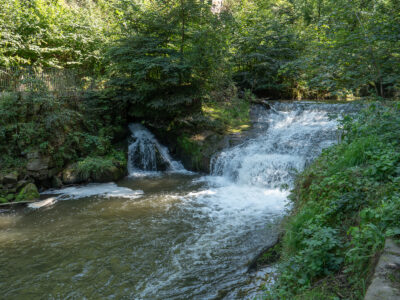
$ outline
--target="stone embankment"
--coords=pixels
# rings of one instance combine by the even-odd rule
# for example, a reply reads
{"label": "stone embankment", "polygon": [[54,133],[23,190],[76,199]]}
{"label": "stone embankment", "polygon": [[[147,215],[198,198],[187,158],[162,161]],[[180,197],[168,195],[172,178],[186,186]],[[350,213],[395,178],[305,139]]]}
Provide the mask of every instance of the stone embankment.
{"label": "stone embankment", "polygon": [[390,239],[387,239],[385,245],[384,249],[380,257],[374,273],[372,281],[368,289],[364,300],[400,300],[400,246]]}

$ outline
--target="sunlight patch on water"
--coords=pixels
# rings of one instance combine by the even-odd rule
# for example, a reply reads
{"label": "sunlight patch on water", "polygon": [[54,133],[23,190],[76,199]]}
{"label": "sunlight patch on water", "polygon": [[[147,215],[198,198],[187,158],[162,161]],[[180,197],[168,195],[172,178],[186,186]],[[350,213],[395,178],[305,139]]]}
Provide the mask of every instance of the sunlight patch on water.
{"label": "sunlight patch on water", "polygon": [[6,229],[11,227],[16,224],[16,222],[22,217],[14,214],[0,214],[0,229]]}

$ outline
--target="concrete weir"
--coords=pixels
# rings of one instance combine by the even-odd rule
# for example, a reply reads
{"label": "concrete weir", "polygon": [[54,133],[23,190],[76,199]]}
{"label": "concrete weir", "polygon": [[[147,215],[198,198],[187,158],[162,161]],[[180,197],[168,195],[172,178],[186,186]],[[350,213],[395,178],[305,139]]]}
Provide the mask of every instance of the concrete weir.
{"label": "concrete weir", "polygon": [[396,244],[393,240],[387,238],[384,249],[376,267],[374,273],[372,281],[368,289],[364,300],[400,300],[400,246]]}

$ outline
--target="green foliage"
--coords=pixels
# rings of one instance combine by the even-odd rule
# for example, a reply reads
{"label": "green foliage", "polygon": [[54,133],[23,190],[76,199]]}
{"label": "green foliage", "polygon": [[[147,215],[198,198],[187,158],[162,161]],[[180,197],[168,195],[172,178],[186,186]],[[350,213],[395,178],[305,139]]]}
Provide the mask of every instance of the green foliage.
{"label": "green foliage", "polygon": [[[0,93],[0,150],[3,154],[0,158],[0,163],[2,170],[22,168],[26,165],[26,153],[38,151],[44,155],[52,157],[56,167],[61,167],[68,162],[75,161],[80,157],[90,154],[103,156],[111,152],[113,139],[119,134],[123,136],[117,119],[106,123],[107,115],[97,107],[101,105],[93,99],[85,103],[68,98],[57,97],[43,89],[21,93]],[[102,121],[99,116],[100,112],[106,120]]]}
{"label": "green foliage", "polygon": [[220,45],[218,33],[222,33],[221,22],[211,13],[209,5],[193,0],[171,1],[166,5],[157,1],[142,6],[132,3],[122,3],[124,10],[128,12],[124,16],[124,21],[128,24],[127,33],[110,51],[108,56],[110,81],[109,86],[113,90],[115,99],[128,105],[130,117],[149,119],[172,119],[176,116],[189,114],[199,111],[203,93],[211,85],[214,74],[219,65],[217,61],[221,59],[222,50],[214,48]]}
{"label": "green foliage", "polygon": [[297,243],[299,247],[295,250],[295,255],[290,258],[281,266],[286,272],[282,274],[281,280],[285,282],[287,286],[294,288],[300,287],[302,288],[310,286],[313,278],[330,275],[339,270],[343,260],[338,253],[343,242],[338,235],[338,230],[330,227],[326,227],[311,223],[306,227],[303,225],[300,232],[300,236],[295,237],[299,242]]}
{"label": "green foliage", "polygon": [[249,89],[256,94],[260,96],[266,96],[279,98],[292,97],[289,90],[291,83],[282,75],[281,71],[287,63],[296,59],[299,53],[299,46],[297,42],[296,32],[290,22],[292,10],[292,6],[287,2],[255,1],[246,3],[238,12],[236,18],[235,33],[232,39],[234,70],[233,78],[240,88],[245,89]]}
{"label": "green foliage", "polygon": [[278,243],[271,248],[266,251],[263,255],[258,258],[256,263],[262,265],[270,265],[278,261],[280,257],[280,254],[282,250],[282,245],[280,241],[278,241]]}
{"label": "green foliage", "polygon": [[277,1],[261,0],[239,2],[230,1],[227,5],[233,19],[229,24],[235,31],[231,39],[231,49],[234,72],[233,77],[240,88],[248,88],[260,96],[274,97],[351,98],[373,95],[384,97],[393,97],[398,93],[400,85],[400,75],[397,69],[400,63],[398,31],[399,31],[399,2],[394,0],[360,1],[281,0]]}
{"label": "green foliage", "polygon": [[[362,298],[375,256],[383,246],[385,236],[398,237],[400,233],[400,184],[400,143],[398,137],[400,133],[400,117],[399,102],[382,105],[373,103],[354,118],[345,118],[342,124],[343,142],[324,151],[320,158],[315,162],[298,177],[295,188],[291,196],[295,205],[294,214],[287,220],[282,253],[283,259],[279,267],[278,281],[269,297],[274,298],[294,298],[316,287],[315,282],[330,282],[330,288],[324,288],[326,294],[335,293],[336,289],[342,290],[336,295],[343,295],[347,298]],[[333,278],[345,276],[345,282]]]}
{"label": "green foliage", "polygon": [[98,176],[102,174],[108,170],[109,168],[113,167],[113,163],[112,160],[106,160],[102,157],[86,157],[86,158],[78,162],[77,167],[77,172],[79,176],[82,180],[86,180],[92,176]]}
{"label": "green foliage", "polygon": [[64,143],[65,135],[70,133],[75,124],[81,120],[81,116],[77,111],[70,109],[63,99],[54,98],[45,91],[35,91],[21,94],[3,93],[0,97],[0,147],[1,151],[5,157],[10,156],[15,157],[39,148],[44,153],[54,153],[58,151],[60,147],[69,146]]}
{"label": "green foliage", "polygon": [[314,95],[342,97],[346,95],[356,95],[360,96],[373,95],[384,97],[391,97],[399,87],[400,77],[396,66],[400,64],[399,47],[399,41],[395,34],[399,29],[398,1],[310,1],[301,1],[295,1],[295,6],[305,41],[307,41],[305,50],[298,60],[290,63],[289,70],[293,70],[302,77],[301,88]]}
{"label": "green foliage", "polygon": [[76,165],[76,170],[77,174],[82,181],[86,181],[90,179],[97,181],[109,181],[111,177],[116,180],[120,178],[121,173],[123,174],[126,169],[127,160],[123,151],[119,151],[113,150],[109,155],[105,156],[88,156],[78,161]]}
{"label": "green foliage", "polygon": [[250,102],[245,99],[234,98],[228,101],[205,101],[202,106],[202,111],[203,115],[212,121],[214,126],[218,130],[222,132],[235,133],[245,130],[249,129],[250,125]]}
{"label": "green foliage", "polygon": [[56,1],[40,0],[25,1],[17,0],[0,0],[0,48],[0,66],[15,66],[26,65],[77,68],[85,72],[98,69],[98,64],[101,59],[102,48],[108,39],[106,33],[107,27],[111,27],[112,19],[106,16],[106,10],[111,8],[112,2],[98,1],[97,6],[90,1],[71,1],[65,2],[61,0]]}
{"label": "green foliage", "polygon": [[192,165],[194,169],[199,169],[200,163],[201,158],[202,160],[202,145],[200,145],[194,141],[190,139],[191,138],[185,135],[183,135],[178,137],[177,142],[178,144],[180,149],[182,149],[185,154],[190,156]]}

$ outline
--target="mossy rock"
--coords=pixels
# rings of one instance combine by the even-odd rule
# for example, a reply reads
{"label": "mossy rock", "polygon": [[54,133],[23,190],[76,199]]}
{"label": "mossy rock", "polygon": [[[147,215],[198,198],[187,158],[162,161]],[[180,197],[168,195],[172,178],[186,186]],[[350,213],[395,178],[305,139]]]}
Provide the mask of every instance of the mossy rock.
{"label": "mossy rock", "polygon": [[78,167],[77,163],[75,163],[67,166],[62,173],[62,182],[65,184],[74,184],[82,182],[82,181],[80,178],[78,171]]}
{"label": "mossy rock", "polygon": [[100,172],[92,174],[91,177],[92,178],[94,182],[104,182],[117,181],[122,178],[125,174],[125,168],[113,166],[111,166],[106,169]]}
{"label": "mossy rock", "polygon": [[37,199],[41,196],[40,195],[37,188],[35,184],[31,183],[28,183],[27,185],[23,187],[16,198],[16,201],[29,201]]}
{"label": "mossy rock", "polygon": [[14,200],[15,197],[14,194],[9,194],[6,196],[6,200],[9,202],[12,202],[10,201]]}
{"label": "mossy rock", "polygon": [[0,197],[0,203],[8,203],[8,200],[6,198]]}

